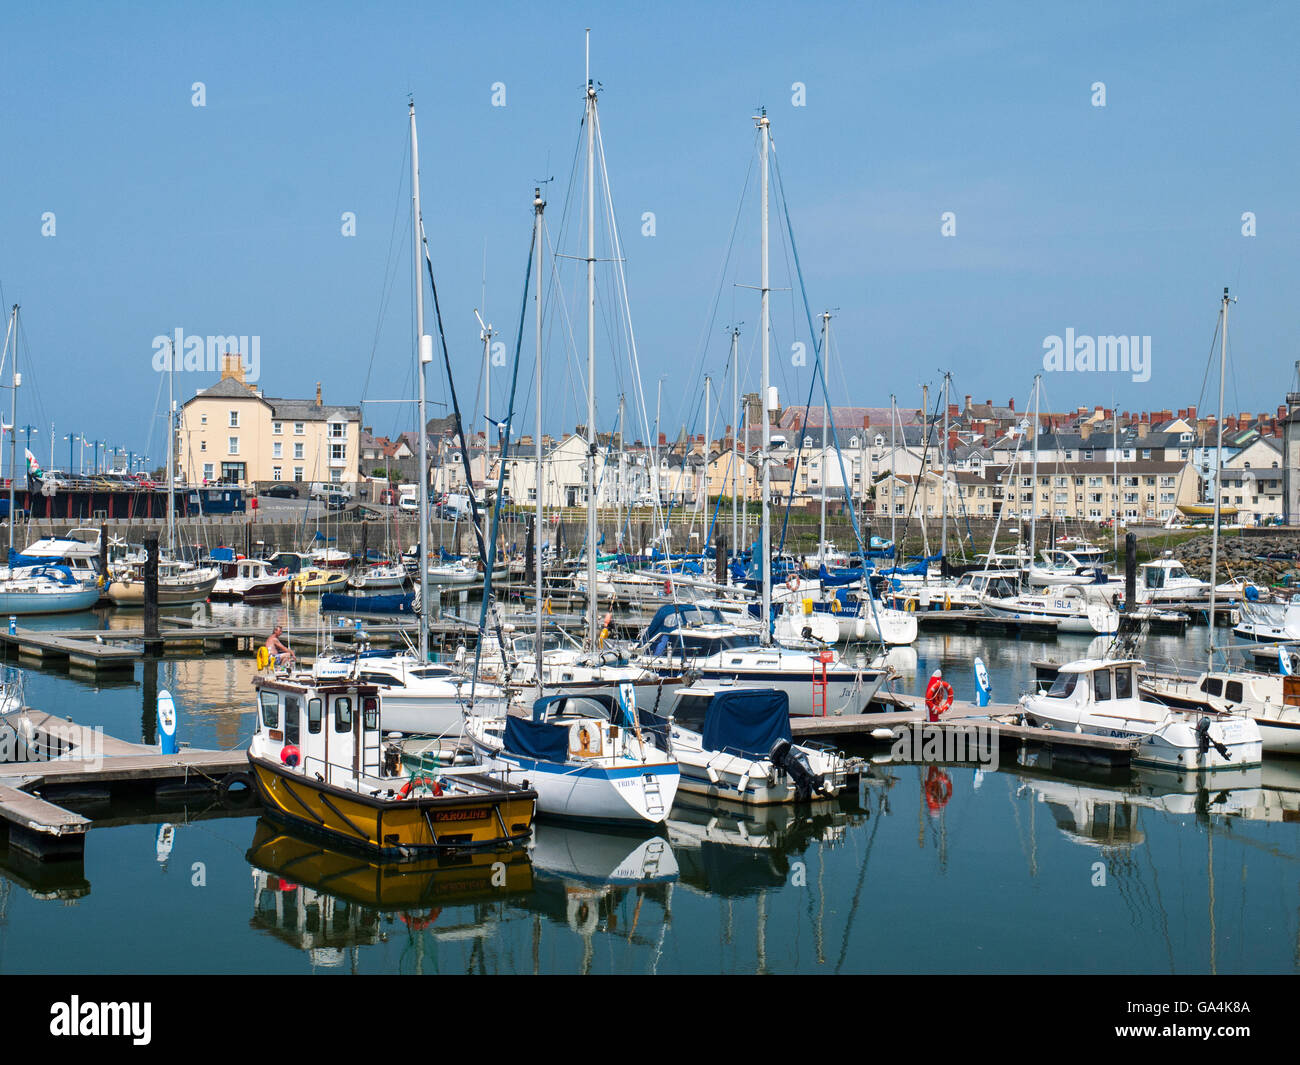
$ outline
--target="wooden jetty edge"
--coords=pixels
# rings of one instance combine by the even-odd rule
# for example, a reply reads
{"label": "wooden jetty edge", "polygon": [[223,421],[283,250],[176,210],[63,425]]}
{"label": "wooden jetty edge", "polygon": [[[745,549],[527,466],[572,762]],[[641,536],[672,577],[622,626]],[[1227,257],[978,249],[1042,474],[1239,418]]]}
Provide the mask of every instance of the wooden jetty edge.
{"label": "wooden jetty edge", "polygon": [[93,726],[81,725],[27,707],[0,716],[0,749],[14,758],[0,762],[0,829],[7,829],[11,847],[39,860],[78,857],[84,853],[85,833],[95,822],[57,804],[58,798],[108,798],[123,794],[151,794],[156,799],[203,791],[225,794],[234,782],[247,783],[247,758],[244,750],[224,751],[183,748],[178,754],[164,754],[152,747],[118,739]]}
{"label": "wooden jetty edge", "polygon": [[1056,758],[1088,764],[1128,766],[1136,749],[1136,740],[1100,736],[1017,724],[1020,708],[1015,704],[992,704],[982,707],[970,702],[956,701],[938,722],[929,722],[924,697],[890,692],[878,692],[874,702],[895,709],[863,714],[791,718],[792,734],[796,741],[811,739],[864,743],[878,742],[892,743],[897,731],[921,723],[940,732],[954,732],[981,726],[993,728],[1000,746],[1033,745],[1051,749]]}

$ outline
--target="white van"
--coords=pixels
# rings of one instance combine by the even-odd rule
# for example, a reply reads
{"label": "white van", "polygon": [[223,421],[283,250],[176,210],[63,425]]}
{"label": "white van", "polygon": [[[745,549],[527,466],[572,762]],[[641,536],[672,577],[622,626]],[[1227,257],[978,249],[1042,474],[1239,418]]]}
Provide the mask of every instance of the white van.
{"label": "white van", "polygon": [[310,499],[321,499],[333,495],[342,495],[351,500],[355,497],[356,485],[351,482],[313,482],[310,487]]}

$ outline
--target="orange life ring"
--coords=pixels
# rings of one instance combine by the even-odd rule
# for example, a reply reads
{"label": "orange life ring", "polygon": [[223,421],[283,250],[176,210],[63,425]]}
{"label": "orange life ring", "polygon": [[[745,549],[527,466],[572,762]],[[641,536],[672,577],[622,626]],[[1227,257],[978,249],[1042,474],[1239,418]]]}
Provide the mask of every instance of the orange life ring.
{"label": "orange life ring", "polygon": [[288,569],[283,567],[276,572],[276,576],[288,576]]}
{"label": "orange life ring", "polygon": [[925,699],[930,721],[936,721],[952,706],[954,695],[951,685],[941,679],[934,679],[927,688]]}
{"label": "orange life ring", "polygon": [[441,796],[442,792],[440,784],[435,780],[425,777],[409,779],[399,792],[399,798],[404,799],[409,797],[414,787],[425,787],[431,790],[435,797]]}
{"label": "orange life ring", "polygon": [[801,584],[799,577],[796,575],[792,575],[786,580],[786,585],[789,590],[793,592],[798,591]]}

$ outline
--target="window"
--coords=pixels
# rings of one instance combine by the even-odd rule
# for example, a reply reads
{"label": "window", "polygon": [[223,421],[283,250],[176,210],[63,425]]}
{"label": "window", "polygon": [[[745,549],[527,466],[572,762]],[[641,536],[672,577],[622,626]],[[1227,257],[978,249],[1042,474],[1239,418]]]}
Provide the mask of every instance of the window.
{"label": "window", "polygon": [[1107,701],[1111,699],[1111,678],[1109,670],[1097,670],[1093,675],[1095,697],[1097,701]]}
{"label": "window", "polygon": [[1201,689],[1209,695],[1218,697],[1222,695],[1223,686],[1223,682],[1221,678],[1209,677],[1202,682]]}
{"label": "window", "polygon": [[1115,699],[1132,699],[1133,693],[1132,668],[1126,667],[1115,670]]}
{"label": "window", "polygon": [[278,696],[272,691],[262,691],[260,695],[262,723],[268,728],[277,728],[279,724]]}
{"label": "window", "polygon": [[301,460],[305,458],[305,445],[302,443],[294,443],[294,451],[293,458],[296,460]]}
{"label": "window", "polygon": [[204,441],[200,441],[200,452],[206,452],[206,440],[202,440]]}
{"label": "window", "polygon": [[232,455],[239,455],[239,438],[233,436],[228,438],[228,453]]}
{"label": "window", "polygon": [[308,701],[308,730],[309,734],[319,734],[322,729],[322,700],[319,698],[313,698]]}
{"label": "window", "polygon": [[273,421],[272,426],[274,436],[275,435],[281,435],[283,430],[283,423],[280,421]]}
{"label": "window", "polygon": [[229,410],[229,428],[239,428],[239,414],[238,410]]}
{"label": "window", "polygon": [[346,439],[346,423],[338,422],[333,422],[329,424],[329,436],[333,439]]}
{"label": "window", "polygon": [[279,442],[273,442],[273,451],[272,458],[282,458],[282,444]]}
{"label": "window", "polygon": [[334,716],[335,722],[334,729],[335,733],[347,733],[352,731],[352,705],[350,697],[341,697],[334,698]]}
{"label": "window", "polygon": [[294,466],[294,482],[302,482],[304,479],[304,468],[300,466]]}
{"label": "window", "polygon": [[1066,698],[1072,694],[1077,684],[1079,673],[1059,673],[1048,693],[1048,697],[1059,698]]}
{"label": "window", "polygon": [[305,423],[301,422],[294,422],[294,435],[303,435],[305,431]]}
{"label": "window", "polygon": [[346,461],[346,444],[332,443],[330,446],[331,450],[330,455],[331,460],[336,461]]}
{"label": "window", "polygon": [[273,466],[273,480],[279,482],[282,478],[282,466]]}
{"label": "window", "polygon": [[208,463],[203,465],[203,479],[206,481],[211,481],[214,477],[214,464]]}
{"label": "window", "polygon": [[377,698],[372,696],[363,698],[363,727],[368,730],[373,730],[378,728],[378,714],[379,702]]}
{"label": "window", "polygon": [[285,696],[284,703],[284,739],[287,744],[298,744],[300,740],[300,719],[301,705],[299,699],[295,696]]}

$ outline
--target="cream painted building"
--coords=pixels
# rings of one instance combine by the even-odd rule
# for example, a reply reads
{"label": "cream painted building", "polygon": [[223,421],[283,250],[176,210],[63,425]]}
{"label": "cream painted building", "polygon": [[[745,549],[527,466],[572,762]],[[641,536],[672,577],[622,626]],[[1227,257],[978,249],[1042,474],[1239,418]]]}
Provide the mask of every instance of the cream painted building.
{"label": "cream painted building", "polygon": [[354,483],[359,480],[361,414],[359,407],[323,405],[319,385],[315,401],[266,397],[259,389],[244,383],[244,370],[239,355],[226,356],[220,381],[200,391],[182,406],[177,445],[177,469],[188,484],[219,483],[246,485],[277,481]]}

